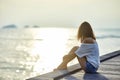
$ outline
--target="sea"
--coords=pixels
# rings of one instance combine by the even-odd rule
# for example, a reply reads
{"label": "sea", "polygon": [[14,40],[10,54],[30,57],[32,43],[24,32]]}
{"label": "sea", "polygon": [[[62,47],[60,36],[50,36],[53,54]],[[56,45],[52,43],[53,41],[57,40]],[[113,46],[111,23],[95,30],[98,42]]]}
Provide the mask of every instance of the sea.
{"label": "sea", "polygon": [[[77,46],[81,44],[76,39],[77,32],[77,28],[71,28],[45,27],[41,27],[39,28],[10,28],[0,29],[0,80],[23,80],[36,76],[50,72],[58,66],[62,61],[62,57],[68,53],[73,46]],[[99,46],[100,56],[108,53],[113,52],[117,50],[120,50],[120,28],[96,28],[94,30],[97,40]],[[73,59],[68,65],[69,66],[73,65],[77,63],[78,63],[77,59]]]}

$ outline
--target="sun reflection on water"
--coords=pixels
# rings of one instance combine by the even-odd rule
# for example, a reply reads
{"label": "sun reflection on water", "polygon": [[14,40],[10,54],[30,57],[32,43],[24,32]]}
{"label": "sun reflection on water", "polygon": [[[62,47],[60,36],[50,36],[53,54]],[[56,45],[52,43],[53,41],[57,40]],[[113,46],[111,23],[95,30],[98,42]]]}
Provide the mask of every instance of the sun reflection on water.
{"label": "sun reflection on water", "polygon": [[69,32],[68,30],[63,28],[64,29],[60,28],[62,29],[56,28],[46,28],[42,29],[39,32],[39,30],[37,31],[36,29],[36,32],[33,32],[33,36],[35,41],[34,40],[33,47],[30,52],[31,52],[32,55],[39,55],[39,58],[35,64],[33,70],[35,72],[37,72],[41,74],[46,73],[46,72],[51,71],[56,67],[57,67],[58,63],[59,65],[62,60],[62,56],[67,53],[65,53],[67,41],[69,37]]}

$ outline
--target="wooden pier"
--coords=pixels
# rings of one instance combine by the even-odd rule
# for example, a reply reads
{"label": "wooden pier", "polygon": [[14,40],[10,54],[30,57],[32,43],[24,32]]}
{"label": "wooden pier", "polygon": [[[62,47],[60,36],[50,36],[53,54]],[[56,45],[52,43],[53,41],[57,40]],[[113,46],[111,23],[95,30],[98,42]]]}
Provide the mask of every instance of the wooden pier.
{"label": "wooden pier", "polygon": [[94,74],[88,74],[87,72],[87,74],[82,71],[79,64],[78,64],[68,67],[68,70],[60,70],[48,73],[42,75],[27,79],[25,80],[120,80],[120,50],[116,51],[115,51],[107,54],[100,57],[101,65],[100,63],[100,68],[98,69],[98,73]]}

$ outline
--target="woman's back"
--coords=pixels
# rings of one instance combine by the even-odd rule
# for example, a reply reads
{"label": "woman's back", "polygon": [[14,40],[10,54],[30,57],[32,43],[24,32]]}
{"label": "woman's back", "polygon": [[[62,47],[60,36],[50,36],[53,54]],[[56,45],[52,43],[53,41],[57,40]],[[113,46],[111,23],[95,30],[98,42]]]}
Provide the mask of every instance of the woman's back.
{"label": "woman's back", "polygon": [[85,38],[82,43],[80,47],[79,46],[78,50],[75,51],[77,52],[75,52],[77,56],[81,57],[86,56],[87,61],[91,63],[94,67],[98,68],[100,63],[99,54],[99,50],[98,45],[96,41],[97,40],[95,40],[91,38]]}

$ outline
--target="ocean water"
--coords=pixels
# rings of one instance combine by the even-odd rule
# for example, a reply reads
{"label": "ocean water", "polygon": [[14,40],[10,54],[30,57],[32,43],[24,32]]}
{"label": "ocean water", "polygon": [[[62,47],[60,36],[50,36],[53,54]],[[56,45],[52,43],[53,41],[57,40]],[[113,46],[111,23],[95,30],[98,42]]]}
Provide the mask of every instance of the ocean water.
{"label": "ocean water", "polygon": [[[24,80],[24,79],[39,75],[52,71],[55,68],[60,64],[62,60],[62,56],[68,53],[70,49],[74,46],[79,45],[79,44],[76,39],[77,28],[28,28],[24,29],[0,29],[0,80]],[[118,50],[120,50],[120,28],[115,29],[113,28],[98,28],[94,30],[96,35],[98,44],[100,49],[100,55],[104,55],[104,54]],[[71,61],[68,66],[78,63],[77,62],[76,58],[75,60]]]}

